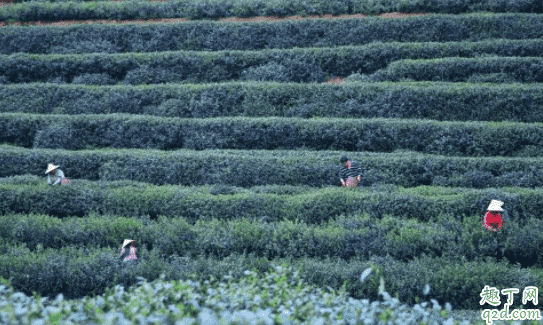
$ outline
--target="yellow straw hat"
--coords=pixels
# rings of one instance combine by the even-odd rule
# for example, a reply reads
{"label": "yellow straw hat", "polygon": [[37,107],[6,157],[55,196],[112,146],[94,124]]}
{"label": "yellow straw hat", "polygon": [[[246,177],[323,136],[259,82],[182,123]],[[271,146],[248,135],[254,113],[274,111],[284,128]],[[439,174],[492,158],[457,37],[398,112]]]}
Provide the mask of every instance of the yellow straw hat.
{"label": "yellow straw hat", "polygon": [[53,164],[49,164],[48,167],[47,171],[44,173],[46,174],[55,169],[59,167],[60,166],[56,166]]}
{"label": "yellow straw hat", "polygon": [[131,240],[125,239],[123,243],[122,248],[123,248],[128,244],[132,242],[135,242],[135,240]]}

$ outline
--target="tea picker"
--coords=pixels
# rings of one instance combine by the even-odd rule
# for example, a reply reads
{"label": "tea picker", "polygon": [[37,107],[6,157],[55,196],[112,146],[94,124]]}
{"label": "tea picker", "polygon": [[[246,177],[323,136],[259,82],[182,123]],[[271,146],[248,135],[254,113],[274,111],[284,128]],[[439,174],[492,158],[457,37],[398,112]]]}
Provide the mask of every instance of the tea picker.
{"label": "tea picker", "polygon": [[53,164],[49,164],[48,167],[47,171],[44,173],[48,174],[48,184],[51,185],[56,185],[60,183],[62,185],[67,185],[71,183],[71,180],[67,179],[64,174],[60,169],[57,168],[60,166],[56,166]]}
{"label": "tea picker", "polygon": [[355,161],[350,161],[347,156],[343,155],[340,160],[341,163],[343,163],[343,167],[340,167],[340,180],[343,187],[353,188],[357,187],[361,177],[360,175],[362,171],[361,165]]}
{"label": "tea picker", "polygon": [[483,219],[483,225],[487,230],[495,232],[502,229],[503,225],[503,220],[501,212],[504,211],[501,207],[504,202],[496,200],[492,200],[488,207]]}
{"label": "tea picker", "polygon": [[[125,239],[122,246],[121,251],[121,255],[119,258],[124,261],[122,262],[127,262],[132,260],[137,261],[135,244],[135,240],[131,240]],[[130,250],[125,250],[125,246],[130,243],[131,243],[131,245]]]}

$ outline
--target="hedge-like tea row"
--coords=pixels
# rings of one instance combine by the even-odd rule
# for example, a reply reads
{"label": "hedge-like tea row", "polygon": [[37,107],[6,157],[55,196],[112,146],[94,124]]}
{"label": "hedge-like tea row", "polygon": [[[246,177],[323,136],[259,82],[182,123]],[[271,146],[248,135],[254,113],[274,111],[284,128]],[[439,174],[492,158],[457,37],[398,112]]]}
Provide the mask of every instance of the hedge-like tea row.
{"label": "hedge-like tea row", "polygon": [[122,113],[152,115],[164,117],[201,118],[224,116],[252,116],[257,117],[276,116],[309,118],[314,117],[369,118],[425,118],[435,120],[543,122],[543,86],[539,84],[500,84],[442,83],[418,82],[346,83],[341,85],[280,83],[268,82],[258,83],[231,82],[222,84],[189,85],[165,84],[149,86],[133,86],[123,85],[96,87],[84,85],[35,83],[0,86],[0,110],[4,112],[37,113],[41,114],[58,113],[74,115]]}
{"label": "hedge-like tea row", "polygon": [[[230,194],[240,191],[229,186],[246,188],[254,186],[266,186],[257,191],[280,194],[295,194],[314,191],[312,187],[341,186],[339,179],[340,157],[346,152],[332,151],[290,151],[276,150],[272,153],[260,150],[213,150],[209,151],[179,150],[166,152],[157,150],[119,149],[107,149],[75,151],[44,149],[28,149],[0,144],[0,177],[13,177],[9,182],[14,184],[39,183],[46,181],[45,171],[47,163],[53,163],[61,167],[67,177],[79,180],[104,180],[108,181],[129,180],[158,185],[166,184],[191,186],[212,185],[211,194]],[[475,158],[427,155],[419,153],[402,151],[390,153],[360,152],[347,152],[348,158],[362,164],[360,188],[386,183],[408,187],[427,185],[468,188],[480,188],[514,186],[519,187],[543,187],[543,160],[534,158],[479,157]],[[458,193],[465,191],[461,188]]]}
{"label": "hedge-like tea row", "polygon": [[484,190],[453,190],[447,195],[448,190],[443,188],[440,195],[417,194],[423,191],[432,193],[432,189],[405,189],[396,193],[389,191],[385,192],[361,191],[357,189],[337,188],[325,188],[298,194],[289,195],[265,194],[250,192],[221,195],[209,194],[208,188],[173,186],[169,185],[155,186],[122,182],[102,182],[96,183],[83,180],[75,180],[68,186],[51,187],[44,182],[37,184],[0,184],[0,212],[33,213],[43,213],[62,217],[71,216],[85,216],[92,212],[131,216],[149,215],[155,220],[159,215],[173,218],[181,216],[193,223],[204,217],[225,220],[237,219],[243,217],[265,219],[271,223],[285,218],[294,219],[298,218],[309,224],[317,224],[343,214],[359,212],[369,213],[373,217],[380,218],[386,213],[424,221],[435,220],[441,213],[451,217],[466,215],[482,214],[492,199],[508,202],[506,208],[511,218],[515,220],[524,220],[531,217],[538,217],[540,211],[543,207],[543,196],[541,189],[533,190],[513,188],[505,190],[488,189]]}
{"label": "hedge-like tea row", "polygon": [[417,81],[425,80],[457,82],[458,81],[468,81],[473,75],[480,74],[505,73],[509,78],[502,81],[514,82],[543,82],[543,58],[539,57],[497,57],[471,58],[465,58],[453,57],[428,60],[402,60],[393,62],[385,69],[377,72],[371,77],[379,80],[396,81],[407,78]]}
{"label": "hedge-like tea row", "polygon": [[543,155],[543,130],[541,123],[487,122],[443,122],[427,120],[378,119],[346,119],[318,118],[309,120],[298,118],[277,118],[225,117],[205,119],[193,119],[165,118],[125,114],[101,115],[44,115],[17,113],[0,113],[0,142],[25,147],[75,150],[110,147],[115,148],[132,148],[169,150],[182,149],[261,149],[265,150],[284,149],[300,149],[391,152],[399,148],[433,154],[468,156],[504,156],[508,157],[523,156],[535,157]]}
{"label": "hedge-like tea row", "polygon": [[162,256],[190,256],[209,255],[215,258],[223,258],[233,253],[252,253],[268,259],[309,257],[313,258],[338,257],[347,262],[355,257],[368,259],[372,256],[390,256],[397,260],[406,262],[423,255],[434,258],[444,256],[465,257],[472,262],[480,256],[505,257],[512,263],[519,262],[525,267],[531,267],[543,261],[543,253],[539,248],[543,243],[543,222],[536,218],[518,220],[504,220],[504,228],[497,234],[481,230],[482,213],[460,220],[451,217],[434,222],[424,223],[414,219],[407,220],[403,214],[385,215],[382,219],[370,218],[368,213],[361,215],[340,216],[317,225],[309,225],[298,220],[286,220],[270,223],[263,218],[259,220],[237,219],[232,220],[216,219],[191,225],[181,216],[171,219],[161,218],[157,221],[146,218],[118,217],[107,213],[98,217],[93,212],[86,218],[70,218],[61,220],[45,215],[21,215],[9,213],[0,217],[1,222],[0,237],[13,245],[23,243],[33,251],[37,249],[60,249],[67,246],[100,247],[117,247],[125,237],[136,240],[137,246],[156,251]]}
{"label": "hedge-like tea row", "polygon": [[[300,275],[307,283],[322,287],[329,286],[337,290],[347,281],[346,288],[350,296],[356,299],[366,299],[377,300],[378,279],[382,275],[391,294],[398,294],[399,299],[413,305],[415,298],[420,295],[420,289],[427,283],[431,283],[435,299],[441,302],[446,300],[459,309],[471,309],[478,305],[482,288],[490,283],[497,288],[523,288],[527,286],[541,287],[542,283],[539,273],[510,266],[506,260],[502,259],[498,262],[492,258],[468,262],[465,258],[442,257],[438,258],[421,257],[407,263],[394,260],[390,257],[372,256],[369,263],[375,265],[378,276],[371,278],[369,282],[360,283],[360,274],[368,266],[368,261],[357,259],[347,262],[335,257],[323,259],[304,257],[296,259],[285,258],[268,261],[265,257],[245,256],[234,253],[221,260],[210,257],[199,256],[195,258],[172,256],[166,260],[155,251],[149,251],[144,247],[138,250],[139,266],[128,267],[118,260],[118,249],[109,248],[65,247],[60,250],[46,249],[33,252],[23,246],[18,245],[0,244],[0,276],[11,279],[13,287],[20,288],[23,293],[30,294],[34,291],[43,296],[53,297],[62,292],[67,299],[79,299],[85,296],[101,294],[104,288],[119,284],[128,287],[134,284],[138,275],[148,279],[157,279],[161,273],[165,273],[167,280],[172,279],[178,280],[194,273],[198,281],[209,280],[211,275],[216,279],[221,279],[231,270],[237,278],[247,269],[257,268],[257,274],[267,271],[270,262],[286,261],[301,271]],[[513,306],[521,306],[518,298]]]}
{"label": "hedge-like tea row", "polygon": [[38,26],[8,26],[0,29],[0,54],[26,53],[43,54],[79,54],[96,52],[105,53],[181,51],[182,50],[203,51],[281,49],[297,47],[326,47],[368,44],[374,42],[445,42],[478,41],[495,38],[514,40],[543,39],[543,20],[540,15],[528,14],[476,14],[456,15],[436,14],[412,17],[408,19],[380,19],[369,17],[362,19],[311,19],[299,21],[259,22],[236,23],[212,21],[193,21],[176,24],[151,24],[143,26],[132,24],[103,24],[37,27]]}
{"label": "hedge-like tea row", "polygon": [[388,66],[391,62],[404,59],[434,59],[448,57],[475,57],[483,54],[505,56],[520,56],[514,59],[515,65],[513,71],[519,71],[528,62],[533,63],[533,58],[522,58],[540,56],[543,51],[543,42],[537,40],[485,40],[480,42],[412,43],[393,42],[389,43],[374,43],[362,46],[343,46],[324,48],[271,49],[257,51],[237,51],[203,52],[183,51],[171,52],[107,54],[100,53],[56,55],[40,55],[21,53],[0,56],[0,76],[4,83],[23,83],[41,81],[99,84],[108,84],[122,82],[126,84],[155,84],[172,82],[187,83],[196,83],[243,80],[290,82],[322,82],[332,75],[346,76],[356,73],[373,73]]}
{"label": "hedge-like tea row", "polygon": [[490,0],[480,1],[474,6],[470,0],[459,1],[452,5],[444,0],[430,4],[416,4],[385,0],[368,2],[363,0],[336,0],[332,1],[316,0],[309,2],[301,0],[286,0],[267,2],[259,0],[240,1],[218,0],[202,2],[178,1],[157,2],[143,1],[125,1],[117,2],[101,1],[94,3],[76,1],[67,3],[61,0],[54,0],[53,4],[42,1],[34,3],[19,3],[8,6],[0,7],[0,21],[10,20],[23,21],[38,21],[94,19],[114,18],[123,20],[145,18],[189,18],[194,19],[228,17],[275,16],[338,14],[377,13],[396,11],[401,12],[437,12],[453,14],[465,13],[467,9],[471,11],[481,11],[543,13],[543,7],[539,1],[535,0],[523,2],[509,2],[498,5]]}

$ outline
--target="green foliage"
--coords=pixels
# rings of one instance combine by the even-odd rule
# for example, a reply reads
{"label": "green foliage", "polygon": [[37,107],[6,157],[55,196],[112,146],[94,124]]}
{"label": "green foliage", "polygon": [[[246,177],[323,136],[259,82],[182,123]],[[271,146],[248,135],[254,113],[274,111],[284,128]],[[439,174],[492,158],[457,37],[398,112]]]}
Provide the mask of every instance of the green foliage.
{"label": "green foliage", "polygon": [[155,83],[155,71],[151,68],[147,66],[141,66],[141,67],[129,71],[126,76],[124,80],[125,84],[133,85],[146,84],[150,84]]}
{"label": "green foliage", "polygon": [[478,83],[490,82],[491,83],[510,83],[515,82],[515,80],[511,75],[504,73],[490,73],[486,74],[474,74],[467,79],[467,82]]}
{"label": "green foliage", "polygon": [[[96,87],[79,85],[67,86],[56,86],[49,84],[39,84],[41,97],[36,97],[36,86],[20,84],[16,87],[6,86],[6,101],[0,103],[0,107],[16,112],[36,113],[51,112],[59,114],[81,114],[138,113],[166,117],[215,117],[229,115],[262,116],[317,117],[365,118],[384,117],[418,118],[425,117],[437,120],[508,121],[531,122],[541,121],[538,108],[543,104],[540,87],[536,85],[518,84],[489,84],[449,83],[429,85],[423,82],[412,83],[346,84],[339,86],[287,83],[246,83],[232,82],[227,84],[185,86],[172,84],[162,85],[156,84],[151,87],[132,86]],[[524,156],[537,156],[538,146],[527,143],[518,147]],[[485,137],[492,137],[494,131],[490,129]],[[502,145],[499,150],[507,152],[507,145]],[[517,91],[522,91],[527,96],[516,96]],[[459,106],[462,110],[450,110]]]}
{"label": "green foliage", "polygon": [[69,80],[65,77],[60,76],[56,77],[52,77],[48,78],[46,82],[52,83],[55,84],[65,84],[69,83]]}
{"label": "green foliage", "polygon": [[[84,1],[56,0],[51,3],[47,0],[38,0],[29,5],[27,1],[15,0],[15,3],[22,3],[15,12],[0,11],[4,16],[13,17],[20,21],[36,21],[54,17],[65,20],[80,19],[102,19],[114,17],[124,20],[138,18],[146,19],[163,16],[165,12],[176,11],[176,17],[186,17],[192,20],[206,18],[216,18],[234,15],[234,16],[245,17],[257,15],[268,16],[285,16],[330,13],[336,15],[358,13],[376,14],[386,12],[439,12],[446,8],[438,3],[431,5],[396,3],[381,1],[355,1],[347,6],[344,2],[303,3],[288,1],[268,1],[263,3],[250,1],[237,1],[233,3],[221,1],[214,1],[203,4],[199,2],[187,4],[183,3],[154,4],[143,1],[133,1],[129,3],[114,3],[106,2],[98,7],[90,5]],[[441,35],[441,30],[454,30],[454,34],[448,37],[443,37],[445,41],[455,40],[457,36],[469,29],[447,21],[430,27],[433,34]],[[528,2],[519,2],[511,5],[510,11],[517,12],[539,12],[541,7],[538,3]],[[447,5],[448,13],[455,14],[463,13],[466,9],[460,4],[453,6]],[[480,19],[489,19],[494,18],[481,15]],[[513,32],[519,32],[516,26],[511,28]],[[484,7],[485,11],[497,8]],[[505,8],[498,8],[503,11]]]}
{"label": "green foliage", "polygon": [[[451,125],[447,122],[425,121],[402,123],[389,119],[367,120],[354,120],[322,119],[310,120],[292,119],[284,121],[273,118],[254,119],[249,117],[206,119],[167,119],[156,117],[125,115],[112,116],[108,115],[93,116],[91,120],[85,115],[44,117],[39,114],[3,113],[0,119],[0,125],[8,131],[4,139],[14,143],[10,134],[21,134],[20,127],[33,131],[19,137],[18,141],[32,144],[36,148],[46,148],[80,150],[90,145],[132,148],[149,148],[165,150],[184,148],[193,149],[245,149],[250,148],[271,150],[282,148],[292,149],[301,147],[301,140],[305,141],[304,148],[318,150],[325,149],[371,151],[391,152],[402,147],[408,147],[407,143],[417,143],[415,151],[442,155],[455,154],[460,156],[497,155],[513,157],[523,150],[524,145],[518,145],[522,142],[535,143],[530,138],[542,133],[536,126],[504,122],[489,129],[482,128],[487,123],[479,122],[476,129],[473,125],[457,124]],[[467,176],[473,187],[479,188],[493,185],[489,172]],[[413,186],[413,179],[404,176],[403,186]],[[320,185],[318,180],[312,180],[309,185]],[[426,186],[431,184],[431,178],[425,177]],[[356,136],[363,133],[364,137],[360,138]],[[395,134],[405,134],[397,138]],[[462,187],[453,181],[453,185]],[[514,132],[517,137],[510,137]],[[305,134],[301,139],[299,134]]]}
{"label": "green foliage", "polygon": [[[460,309],[478,305],[478,291],[485,284],[523,287],[542,279],[540,270],[527,271],[492,259],[498,253],[529,261],[543,262],[541,224],[537,212],[543,203],[541,190],[493,189],[504,185],[539,186],[543,181],[538,160],[464,159],[482,156],[536,157],[543,153],[536,139],[542,135],[539,125],[492,121],[541,122],[541,87],[507,83],[542,81],[542,65],[537,40],[491,40],[471,44],[472,39],[496,37],[488,27],[477,27],[466,18],[437,17],[417,19],[418,31],[404,31],[409,21],[393,23],[376,20],[306,24],[306,49],[291,49],[297,24],[243,25],[244,33],[237,27],[197,22],[144,29],[74,28],[72,34],[61,39],[60,29],[49,28],[47,37],[33,36],[30,30],[9,28],[10,47],[2,50],[0,84],[42,81],[50,82],[2,86],[0,108],[7,112],[0,115],[1,142],[37,149],[30,152],[3,146],[0,155],[3,166],[0,187],[0,257],[1,283],[16,287],[38,300],[61,292],[74,299],[106,292],[104,305],[85,298],[84,311],[99,324],[107,311],[123,311],[133,323],[137,315],[166,314],[169,306],[179,309],[168,317],[198,317],[198,310],[191,303],[217,289],[216,279],[229,279],[226,289],[238,294],[232,280],[246,274],[242,287],[252,295],[264,293],[263,306],[274,310],[305,297],[310,289],[285,272],[262,278],[272,263],[295,264],[306,283],[328,287],[332,297],[319,297],[324,306],[331,306],[336,295],[377,298],[384,290],[385,278],[398,299],[420,302],[417,291],[425,283],[433,282],[440,300],[452,298]],[[379,12],[388,6],[381,2],[312,4],[280,1],[257,3],[161,4],[160,10],[198,18],[223,16],[228,12],[274,14],[325,12],[339,13],[361,7]],[[54,9],[56,19],[98,17],[158,17],[157,5],[140,1],[117,4],[24,4],[11,13],[24,21],[51,16]],[[363,191],[318,187],[337,183],[337,152],[316,156],[306,149],[393,152],[385,157],[363,156]],[[489,199],[503,199],[515,213],[506,231],[496,234],[479,231],[480,213]],[[63,170],[77,181],[70,187],[48,187],[43,180],[43,161],[54,161],[62,166],[78,166],[81,170]],[[168,289],[145,285],[128,294],[120,294],[114,284],[133,288],[137,275],[160,280],[184,277],[205,281],[203,285],[177,282]],[[525,34],[539,24],[536,20],[516,22],[484,20],[482,26],[507,26],[507,35]],[[137,239],[139,264],[119,264],[119,243],[125,238]],[[243,149],[300,149],[307,152],[292,160],[279,150],[257,161],[243,156]],[[237,153],[184,151],[167,155],[149,149],[179,149],[237,149]],[[314,85],[337,73],[350,76],[343,86]],[[46,322],[57,324],[77,308],[73,306],[51,314]],[[237,80],[245,81],[218,85],[157,85],[166,82],[183,83]],[[143,53],[174,49],[176,44],[209,53]],[[294,316],[300,322],[309,321],[314,312],[305,306],[295,309]],[[369,265],[373,273],[366,283],[359,283],[361,267]],[[388,308],[378,316],[381,321],[394,321],[396,315]],[[436,157],[398,153],[398,148],[444,156]],[[105,154],[101,147],[134,148]],[[514,47],[525,56],[503,58]],[[110,37],[120,35],[134,36],[120,44]],[[128,50],[141,53],[110,57],[106,55]],[[461,84],[444,83],[438,86],[434,81],[468,82]],[[527,9],[529,5],[513,4],[515,10]],[[94,42],[98,31],[103,32],[102,42]],[[376,42],[365,46],[337,46]],[[163,183],[206,186],[170,186]],[[121,79],[125,85],[109,87]],[[262,43],[249,39],[258,34]],[[397,122],[409,118],[426,119]]]}
{"label": "green foliage", "polygon": [[371,76],[367,74],[366,74],[355,73],[348,76],[347,76],[346,80],[349,82],[354,82],[358,81],[367,82],[371,82],[372,80]]}
{"label": "green foliage", "polygon": [[[385,220],[376,223],[375,231],[347,231],[335,232],[334,238],[329,236],[336,230],[331,226],[316,228],[301,223],[279,222],[275,227],[275,231],[270,233],[268,225],[246,220],[232,221],[226,224],[200,223],[192,227],[186,224],[185,228],[194,234],[203,234],[200,229],[206,229],[205,237],[196,236],[187,241],[180,237],[171,237],[174,233],[164,233],[159,236],[154,235],[158,229],[177,229],[177,224],[163,218],[160,222],[144,228],[140,222],[123,218],[107,216],[94,220],[96,216],[90,219],[91,223],[73,220],[47,229],[56,234],[46,235],[46,229],[33,226],[31,222],[35,217],[28,219],[28,227],[33,227],[31,238],[13,237],[12,241],[18,240],[34,250],[34,240],[38,240],[44,249],[44,261],[52,260],[48,255],[53,253],[50,248],[61,248],[52,246],[46,239],[52,237],[62,239],[63,246],[70,245],[103,245],[116,247],[125,237],[136,238],[138,248],[151,244],[156,249],[163,250],[154,252],[155,256],[189,253],[183,249],[179,250],[174,246],[170,248],[156,244],[162,241],[174,244],[181,240],[184,246],[193,250],[190,254],[197,255],[206,251],[218,257],[228,255],[219,255],[220,251],[214,248],[215,244],[206,238],[224,238],[221,245],[231,254],[237,251],[240,255],[244,250],[259,254],[253,258],[264,258],[252,267],[261,271],[267,267],[267,256],[273,258],[292,256],[298,256],[300,247],[312,257],[335,256],[348,260],[350,256],[344,256],[344,247],[353,241],[350,236],[357,234],[372,241],[362,242],[356,250],[372,249],[372,242],[383,242],[387,248],[385,252],[397,259],[401,260],[400,252],[410,245],[417,248],[410,255],[417,256],[425,253],[436,258],[435,252],[453,251],[454,238],[443,237],[444,229],[436,225],[432,226],[413,225],[409,227],[399,223],[389,229]],[[409,229],[419,229],[425,236],[410,238],[404,230]],[[407,235],[397,239],[401,245],[393,246],[394,238],[383,240],[396,230],[399,235]],[[79,275],[78,266],[74,265],[63,268],[75,277]],[[69,234],[73,232],[88,234],[89,239],[83,241],[79,238]],[[75,293],[91,284],[84,282],[72,287]],[[469,256],[477,256],[477,252],[463,251],[454,253]],[[138,258],[147,260],[149,257],[142,256],[144,250],[138,253]],[[42,217],[40,225],[49,225],[46,218]],[[394,283],[401,288],[403,280],[397,279]],[[400,296],[404,299],[408,291],[400,291]],[[90,250],[87,254],[94,256],[99,252]],[[510,246],[508,250],[520,249],[520,247]],[[105,268],[99,263],[93,269]],[[44,265],[37,269],[45,270],[49,268]],[[112,252],[114,258],[118,252],[116,248]],[[78,263],[84,263],[85,260],[78,257]],[[478,237],[478,232],[473,232],[471,236]],[[462,242],[468,242],[469,238],[463,238]],[[13,260],[10,265],[17,266]],[[94,225],[103,225],[97,229]],[[59,290],[52,287],[48,290]],[[11,215],[5,217],[14,219]],[[26,233],[25,228],[19,228]],[[349,285],[349,290],[355,289]],[[226,233],[223,229],[230,229]],[[181,229],[180,234],[186,232]],[[264,243],[270,245],[265,248]],[[85,253],[80,250],[78,254]],[[83,224],[88,225],[84,229]],[[72,252],[69,248],[66,252]],[[14,227],[5,223],[9,227]]]}
{"label": "green foliage", "polygon": [[173,98],[165,101],[156,108],[150,111],[143,112],[147,114],[165,117],[174,117],[187,118],[192,117],[192,113],[189,107],[189,101],[182,99],[183,100]]}
{"label": "green foliage", "polygon": [[234,194],[237,192],[234,188],[221,184],[219,184],[210,189],[210,194],[213,195],[217,195],[221,194],[223,195]]}
{"label": "green foliage", "polygon": [[[475,49],[472,42],[465,41],[446,46],[440,43],[375,43],[363,46],[343,46],[323,48],[283,49],[267,49],[258,51],[258,55],[245,50],[243,55],[230,55],[229,51],[208,52],[181,52],[173,54],[137,53],[111,57],[108,63],[100,59],[104,54],[102,49],[95,49],[93,53],[70,57],[68,66],[61,60],[50,60],[61,56],[55,55],[7,57],[3,60],[7,67],[0,71],[4,75],[17,75],[17,82],[34,82],[39,81],[70,82],[75,76],[74,70],[83,73],[91,73],[96,70],[107,71],[115,80],[124,77],[124,84],[135,85],[174,82],[194,83],[242,80],[254,80],[284,82],[302,82],[306,83],[323,82],[326,75],[345,75],[374,73],[369,78],[374,81],[385,81],[414,80],[464,82],[472,75],[484,71],[488,73],[500,73],[505,69],[518,81],[533,83],[541,80],[539,71],[543,66],[537,56],[537,42],[521,40],[512,45],[510,41],[490,41],[478,42]],[[533,53],[534,57],[510,57],[503,60],[504,47],[514,46],[523,46],[526,52]],[[470,52],[474,56],[480,51],[498,55],[494,57],[444,57],[447,53]],[[34,67],[32,69],[16,70],[12,67],[24,64]],[[392,57],[388,58],[375,54],[383,51],[390,52]],[[237,71],[246,71],[241,74],[232,71],[231,66],[236,66]],[[32,70],[44,71],[39,74],[31,73]],[[432,52],[436,54],[429,55],[425,52]],[[79,48],[72,50],[82,52]]]}
{"label": "green foliage", "polygon": [[95,73],[91,74],[83,74],[74,78],[72,82],[72,83],[77,84],[84,84],[89,85],[94,84],[103,86],[106,85],[111,85],[116,83],[114,79],[109,76],[108,74],[104,73],[100,74]]}
{"label": "green foliage", "polygon": [[[516,58],[504,58],[500,56],[494,57],[473,58],[449,57],[428,60],[422,59],[404,59],[393,62],[386,67],[386,69],[377,72],[372,76],[381,80],[397,81],[401,79],[411,78],[417,81],[425,80],[432,81],[442,81],[457,82],[461,81],[476,82],[502,82],[507,83],[515,81],[526,82],[542,82],[541,77],[533,74],[543,70],[543,66],[540,67],[540,58],[536,57],[526,57],[519,60]],[[529,66],[536,70],[531,73],[520,73],[520,71],[525,71]],[[497,71],[503,71],[506,67],[512,71],[509,75]],[[478,71],[487,71],[482,76]]]}
{"label": "green foliage", "polygon": [[[139,52],[160,52],[180,49],[198,51],[285,49],[300,45],[300,36],[295,25],[288,21],[275,22],[264,27],[259,23],[246,26],[241,26],[227,22],[208,24],[202,24],[202,21],[188,22],[182,25],[166,25],[136,26],[135,34],[124,34],[128,37],[122,46],[118,46],[116,26],[79,26],[84,30],[70,35],[62,34],[62,26],[49,26],[48,34],[52,38],[36,37],[31,30],[14,29],[12,43],[6,41],[3,54],[10,54],[21,52],[42,54],[55,53],[59,54],[78,53],[119,53],[128,51]],[[485,23],[481,24],[466,15],[449,15],[438,17],[417,16],[405,21],[362,19],[353,22],[340,19],[336,21],[313,21],[304,28],[303,47],[315,46],[322,47],[365,44],[373,42],[436,42],[487,41],[496,42],[495,38],[506,38],[497,42],[506,42],[492,53],[481,53],[481,48],[476,48],[472,55],[478,57],[489,55],[509,55],[514,48],[509,41],[518,42],[519,35],[530,34],[534,41],[542,37],[537,18],[518,13],[507,13],[504,18],[498,17],[481,17]],[[129,14],[130,8],[123,3],[118,4],[125,8],[116,13],[105,9],[112,9],[106,1],[96,8],[95,13],[107,19],[112,19],[111,15],[116,16]],[[172,13],[168,4],[160,4],[163,13],[149,11],[148,15],[158,14],[164,17],[163,12]],[[329,7],[328,13],[342,7],[341,3],[333,2],[322,4]],[[453,47],[445,47],[447,57],[457,53]],[[344,74],[343,65],[337,71],[344,75],[361,72],[356,70]],[[522,54],[532,54],[538,56],[536,47]],[[293,14],[304,15],[308,8],[304,8]],[[415,19],[421,28],[412,28],[411,24]],[[235,5],[229,15],[237,11]],[[54,39],[62,39],[60,46]],[[178,8],[182,13],[186,8]],[[428,53],[424,50],[423,54],[427,57]],[[520,40],[524,45],[527,40]],[[29,14],[37,13],[29,10]]]}
{"label": "green foliage", "polygon": [[250,189],[256,193],[284,195],[293,195],[302,194],[310,190],[309,187],[303,186],[302,187],[289,185],[278,185],[256,186]]}
{"label": "green foliage", "polygon": [[13,277],[8,278],[10,279],[6,279],[0,276],[0,283],[7,287],[12,288],[11,283],[11,282],[13,278]]}
{"label": "green foliage", "polygon": [[13,184],[20,185],[24,184],[31,185],[39,185],[43,184],[43,179],[40,177],[34,175],[30,175],[26,174],[28,175],[17,175],[0,178],[0,183],[5,184]]}
{"label": "green foliage", "polygon": [[245,81],[247,80],[264,81],[287,82],[291,80],[291,76],[288,71],[286,67],[280,64],[274,63],[268,63],[270,64],[263,65],[256,67],[252,67],[243,71],[240,77],[240,80]]}

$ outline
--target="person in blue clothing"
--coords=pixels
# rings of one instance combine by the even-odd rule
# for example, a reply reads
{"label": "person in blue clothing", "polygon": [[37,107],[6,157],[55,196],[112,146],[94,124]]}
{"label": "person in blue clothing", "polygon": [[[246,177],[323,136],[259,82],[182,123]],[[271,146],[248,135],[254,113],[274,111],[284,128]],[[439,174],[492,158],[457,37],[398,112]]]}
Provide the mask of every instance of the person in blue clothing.
{"label": "person in blue clothing", "polygon": [[340,180],[343,187],[353,188],[357,187],[360,180],[361,180],[361,176],[362,170],[361,166],[358,162],[354,161],[350,161],[347,156],[343,155],[340,160],[344,167],[340,167]]}
{"label": "person in blue clothing", "polygon": [[57,168],[60,166],[56,166],[53,164],[49,164],[47,169],[45,173],[48,174],[48,184],[51,185],[56,185],[58,184],[67,185],[71,183],[71,180],[67,179],[64,174],[60,169]]}

